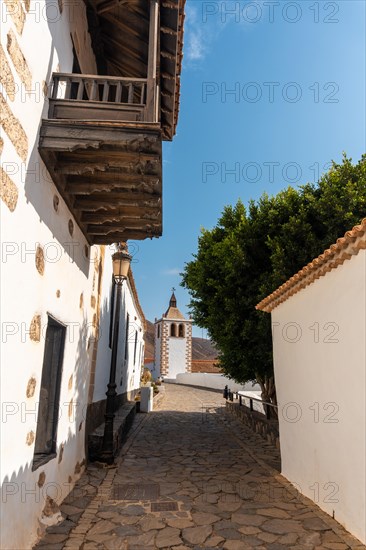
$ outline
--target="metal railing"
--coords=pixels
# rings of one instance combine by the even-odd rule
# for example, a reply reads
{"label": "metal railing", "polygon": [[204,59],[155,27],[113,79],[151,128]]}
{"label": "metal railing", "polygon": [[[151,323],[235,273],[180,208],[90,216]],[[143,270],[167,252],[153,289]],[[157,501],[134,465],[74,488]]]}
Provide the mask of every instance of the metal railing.
{"label": "metal railing", "polygon": [[239,400],[239,406],[247,406],[243,403],[243,399],[249,399],[249,408],[252,413],[254,410],[253,401],[259,402],[263,406],[264,412],[263,414],[259,410],[255,411],[265,415],[267,419],[273,418],[273,412],[271,415],[271,408],[278,410],[278,406],[273,404],[269,402],[264,401],[259,397],[257,398],[247,394],[247,396],[239,394],[239,392],[233,392],[229,391],[228,398],[230,401],[234,401],[234,399]]}
{"label": "metal railing", "polygon": [[61,73],[53,73],[52,78],[53,82],[51,96],[51,100],[64,100],[93,101],[109,103],[146,106],[147,79],[135,78],[126,78],[107,76],[75,74]]}

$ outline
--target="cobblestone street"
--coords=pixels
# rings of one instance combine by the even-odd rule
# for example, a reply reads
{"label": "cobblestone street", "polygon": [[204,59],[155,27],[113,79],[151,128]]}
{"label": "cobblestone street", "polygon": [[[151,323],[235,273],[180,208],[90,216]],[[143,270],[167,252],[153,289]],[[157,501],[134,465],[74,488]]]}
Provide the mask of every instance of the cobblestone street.
{"label": "cobblestone street", "polygon": [[166,385],[166,393],[157,410],[147,416],[139,413],[114,468],[104,469],[92,464],[61,507],[65,520],[62,524],[49,528],[45,538],[37,545],[37,549],[127,550],[224,548],[230,550],[332,549],[336,550],[365,548],[336,522],[308,500],[300,495],[279,473],[279,454],[259,436],[225,414],[224,401],[221,394],[177,385]]}

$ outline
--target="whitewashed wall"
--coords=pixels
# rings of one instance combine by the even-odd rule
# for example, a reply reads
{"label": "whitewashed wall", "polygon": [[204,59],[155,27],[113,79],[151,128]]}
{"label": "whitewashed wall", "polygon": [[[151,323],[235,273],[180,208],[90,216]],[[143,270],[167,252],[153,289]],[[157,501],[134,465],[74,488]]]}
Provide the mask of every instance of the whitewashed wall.
{"label": "whitewashed wall", "polygon": [[301,291],[273,310],[272,315],[274,342],[274,363],[279,412],[282,472],[301,492],[313,500],[363,542],[366,542],[365,526],[366,508],[366,398],[365,314],[366,294],[366,251],[362,251]]}
{"label": "whitewashed wall", "polygon": [[[47,495],[60,503],[80,476],[80,466],[85,458],[84,434],[90,364],[90,355],[87,345],[94,332],[92,324],[93,312],[89,302],[92,292],[92,281],[64,252],[57,262],[46,262],[44,275],[40,276],[35,268],[34,251],[22,261],[21,252],[7,258],[6,265],[2,265],[2,293],[1,297],[2,319],[2,372],[1,389],[2,411],[2,454],[1,458],[2,506],[2,548],[28,548],[37,537],[38,520],[41,516]],[[35,471],[31,470],[37,426],[37,417],[48,312],[67,327],[61,386],[60,408],[57,438],[57,457]],[[21,226],[14,212],[12,219],[3,219],[3,243],[14,242],[30,251],[36,241],[40,242],[46,249],[48,243],[52,243],[52,248],[61,252],[62,248],[44,224],[35,224],[33,208],[19,205],[19,214],[27,228],[26,235],[21,235]],[[41,341],[31,341],[29,331],[31,320],[36,314],[41,316]],[[27,384],[32,377],[36,384],[34,396],[27,398]],[[41,471],[46,477],[44,486],[40,488],[37,484]],[[86,298],[84,306],[79,306],[81,293]],[[60,446],[64,446],[62,460],[59,464]],[[63,238],[70,240],[65,229]],[[83,237],[76,231],[77,238],[82,241]],[[79,265],[88,263],[80,258]],[[19,516],[22,520],[19,527]]]}
{"label": "whitewashed wall", "polygon": [[[141,367],[144,355],[144,331],[143,322],[137,308],[130,285],[128,280],[123,283],[122,290],[122,299],[120,315],[118,355],[117,354],[116,390],[118,394],[128,393],[140,388]],[[102,286],[101,303],[100,328],[93,396],[93,403],[105,399],[110,370],[111,352],[109,344],[110,317],[112,274],[111,248],[106,247],[106,254]],[[126,323],[129,313],[128,348],[128,361],[125,363]],[[134,361],[135,335],[137,331],[137,338],[136,357]]]}
{"label": "whitewashed wall", "polygon": [[[171,379],[175,379],[178,374],[186,372],[186,338],[172,337],[168,337],[168,363],[169,367],[167,378]],[[178,329],[178,323],[174,323],[177,325],[177,331]],[[170,333],[170,327],[169,329],[169,335]]]}
{"label": "whitewashed wall", "polygon": [[[39,129],[41,118],[47,116],[48,102],[45,96],[53,71],[70,72],[73,64],[71,33],[77,37],[82,65],[93,68],[94,57],[89,47],[89,36],[86,30],[85,7],[83,3],[57,2],[47,3],[42,0],[30,2],[30,11],[26,14],[23,32],[19,33],[5,3],[1,2],[1,44],[16,85],[14,97],[10,99],[3,88],[2,93],[12,112],[24,129],[28,143],[27,159],[21,160],[11,139],[2,130],[3,148],[1,167],[17,187],[19,196],[13,213],[1,200],[1,326],[2,352],[1,397],[2,401],[1,452],[2,516],[1,547],[9,549],[30,549],[42,531],[42,512],[48,495],[59,504],[70,491],[83,470],[86,407],[88,400],[89,378],[95,329],[93,321],[96,310],[98,275],[96,268],[101,260],[101,248],[90,248],[53,183],[38,153]],[[48,312],[67,327],[61,386],[60,409],[57,438],[57,457],[32,472],[32,467],[47,320]],[[14,34],[31,76],[31,87],[26,90],[7,50],[7,33]],[[41,333],[39,341],[31,340],[29,333],[31,322],[40,315]],[[44,274],[36,270],[35,254],[38,244],[44,251]],[[34,393],[27,398],[27,387],[32,378],[35,383]],[[25,4],[15,2],[9,9],[24,9]],[[54,196],[59,198],[58,212],[53,208]],[[136,385],[136,380],[130,378],[123,387]],[[70,219],[74,226],[73,235],[69,231],[68,226]],[[58,5],[63,5],[62,15],[58,10]]]}
{"label": "whitewashed wall", "polygon": [[176,383],[188,385],[199,386],[223,391],[226,385],[233,391],[248,390],[258,391],[260,388],[257,384],[253,385],[251,382],[244,384],[238,384],[233,381],[222,374],[210,373],[183,373],[176,376]]}

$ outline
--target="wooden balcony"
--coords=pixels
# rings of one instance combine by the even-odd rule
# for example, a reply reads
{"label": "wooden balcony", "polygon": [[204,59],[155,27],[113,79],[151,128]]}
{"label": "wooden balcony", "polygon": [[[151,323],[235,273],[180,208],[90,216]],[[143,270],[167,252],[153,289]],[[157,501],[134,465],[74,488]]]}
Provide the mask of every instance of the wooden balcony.
{"label": "wooden balcony", "polygon": [[108,244],[129,239],[141,239],[160,236],[162,232],[162,145],[161,126],[157,119],[158,106],[156,95],[154,101],[149,100],[148,79],[111,77],[55,73],[53,77],[53,83],[49,104],[49,118],[42,121],[39,146],[40,153],[57,187],[90,244]]}
{"label": "wooden balcony", "polygon": [[150,121],[154,121],[154,112],[148,113],[146,102],[147,79],[131,79],[116,77],[105,77],[91,75],[55,73],[53,77],[52,95],[50,99],[49,118],[53,119],[84,120]]}
{"label": "wooden balcony", "polygon": [[[162,232],[162,140],[171,141],[175,134],[178,117],[185,0],[130,0],[121,2],[117,0],[85,0],[89,33],[97,75],[53,73],[50,89],[48,118],[42,121],[39,143],[40,154],[57,188],[90,244],[109,244],[114,242],[160,236]],[[76,40],[74,54],[79,61],[80,46]]]}

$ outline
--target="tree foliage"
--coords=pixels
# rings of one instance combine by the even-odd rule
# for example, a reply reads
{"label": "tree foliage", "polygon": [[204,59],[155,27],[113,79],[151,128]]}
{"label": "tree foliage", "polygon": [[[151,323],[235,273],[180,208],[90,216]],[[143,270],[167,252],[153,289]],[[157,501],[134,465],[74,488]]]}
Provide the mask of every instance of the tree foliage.
{"label": "tree foliage", "polygon": [[251,201],[246,209],[240,200],[235,206],[226,206],[216,226],[211,230],[202,229],[198,242],[198,251],[186,265],[182,277],[182,285],[189,290],[191,298],[190,306],[194,321],[199,326],[207,329],[210,336],[216,343],[219,350],[219,363],[224,373],[238,382],[257,381],[262,386],[262,394],[265,399],[276,400],[273,376],[272,345],[270,315],[255,310],[256,304],[328,247],[366,215],[366,155],[355,165],[345,155],[341,164],[332,163],[332,167],[317,184],[308,183],[296,189],[289,187],[272,197],[264,193],[257,202]]}

